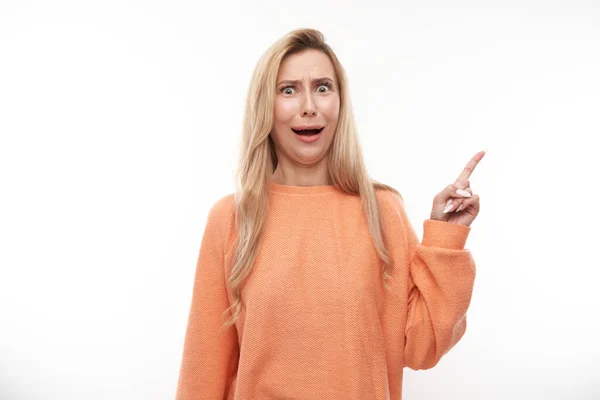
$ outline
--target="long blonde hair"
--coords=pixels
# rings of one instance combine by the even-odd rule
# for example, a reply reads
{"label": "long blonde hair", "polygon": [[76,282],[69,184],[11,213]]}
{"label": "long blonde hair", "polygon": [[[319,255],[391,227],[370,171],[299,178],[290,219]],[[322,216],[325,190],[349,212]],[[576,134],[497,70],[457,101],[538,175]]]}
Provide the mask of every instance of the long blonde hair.
{"label": "long blonde hair", "polygon": [[233,326],[242,309],[241,286],[250,272],[257,253],[259,240],[267,218],[268,208],[268,182],[277,166],[278,160],[273,140],[270,135],[273,125],[276,78],[282,61],[286,56],[309,49],[320,50],[328,56],[333,64],[339,86],[340,104],[337,127],[328,155],[328,167],[332,183],[347,193],[359,194],[374,245],[382,261],[383,284],[389,290],[385,280],[390,277],[387,270],[391,261],[386,246],[375,193],[377,189],[393,191],[402,198],[394,188],[370,179],[367,173],[359,144],[344,70],[335,54],[325,40],[321,32],[314,29],[297,29],[290,32],[271,45],[258,61],[253,73],[246,99],[240,157],[236,174],[235,217],[238,240],[233,260],[233,267],[228,280],[228,285],[233,294],[234,302],[225,312],[236,309],[224,326]]}

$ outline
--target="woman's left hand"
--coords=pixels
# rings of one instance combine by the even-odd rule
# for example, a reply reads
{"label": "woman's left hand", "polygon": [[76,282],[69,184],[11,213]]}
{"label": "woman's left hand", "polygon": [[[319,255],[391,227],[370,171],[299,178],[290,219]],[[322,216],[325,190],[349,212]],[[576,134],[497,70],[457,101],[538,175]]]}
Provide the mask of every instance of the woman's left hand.
{"label": "woman's left hand", "polygon": [[436,195],[434,199],[430,219],[468,226],[470,226],[479,213],[480,207],[480,200],[478,195],[472,193],[468,179],[481,159],[485,156],[486,151],[480,151],[469,161],[455,182]]}

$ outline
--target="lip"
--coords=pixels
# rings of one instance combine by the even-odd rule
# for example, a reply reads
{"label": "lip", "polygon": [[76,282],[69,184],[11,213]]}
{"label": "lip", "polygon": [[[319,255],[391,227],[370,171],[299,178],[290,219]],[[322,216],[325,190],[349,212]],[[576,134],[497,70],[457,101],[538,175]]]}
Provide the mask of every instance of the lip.
{"label": "lip", "polygon": [[299,130],[319,129],[320,129],[324,127],[323,125],[312,124],[314,125],[295,126],[292,127],[292,129]]}
{"label": "lip", "polygon": [[[317,134],[309,136],[305,136],[298,134],[297,134],[293,131],[295,137],[300,141],[306,143],[311,143],[316,141],[319,140],[323,133],[323,130]],[[310,129],[319,129],[317,128],[307,128]]]}

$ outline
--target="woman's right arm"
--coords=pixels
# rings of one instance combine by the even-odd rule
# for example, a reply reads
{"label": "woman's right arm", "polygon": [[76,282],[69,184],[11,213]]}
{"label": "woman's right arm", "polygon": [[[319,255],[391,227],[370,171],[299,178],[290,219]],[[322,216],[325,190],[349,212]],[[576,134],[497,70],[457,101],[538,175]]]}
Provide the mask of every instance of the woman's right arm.
{"label": "woman's right arm", "polygon": [[225,285],[226,281],[224,269],[224,240],[227,221],[226,214],[226,202],[218,201],[209,212],[197,261],[190,309],[175,400],[225,399],[238,369],[239,350],[236,326],[220,329],[225,319],[222,314],[230,306]]}

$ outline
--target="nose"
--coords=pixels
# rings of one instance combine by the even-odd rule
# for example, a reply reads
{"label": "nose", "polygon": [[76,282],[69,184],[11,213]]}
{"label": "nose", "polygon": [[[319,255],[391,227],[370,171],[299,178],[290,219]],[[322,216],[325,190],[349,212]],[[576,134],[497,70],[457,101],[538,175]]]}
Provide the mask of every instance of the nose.
{"label": "nose", "polygon": [[316,108],[314,103],[310,94],[307,94],[302,105],[302,115],[304,116],[309,115],[309,114],[313,116],[316,115]]}

